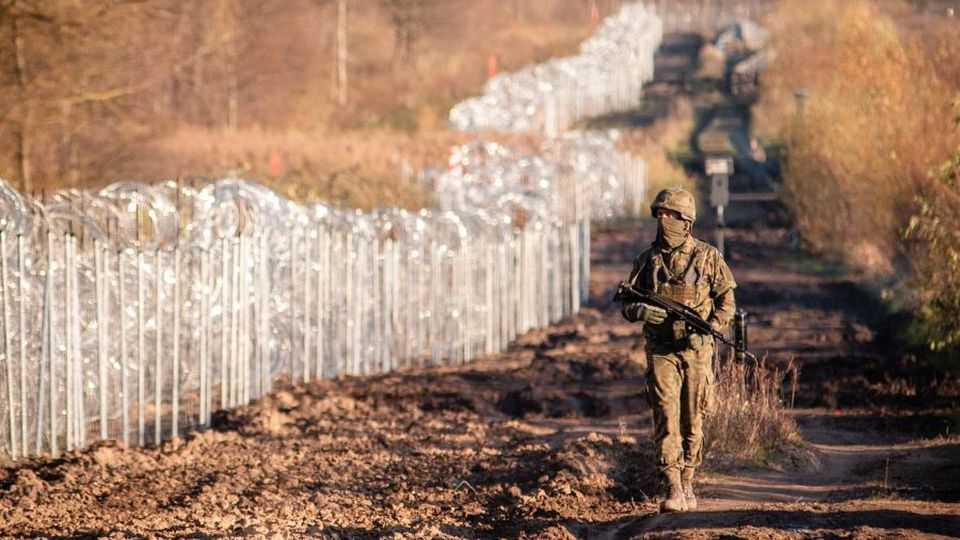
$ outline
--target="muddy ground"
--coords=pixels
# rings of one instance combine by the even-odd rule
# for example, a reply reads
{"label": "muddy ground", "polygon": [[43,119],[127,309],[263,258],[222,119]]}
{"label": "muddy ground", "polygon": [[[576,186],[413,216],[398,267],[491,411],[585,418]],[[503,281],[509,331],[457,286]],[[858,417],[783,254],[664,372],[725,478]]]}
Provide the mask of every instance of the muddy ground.
{"label": "muddy ground", "polygon": [[[219,415],[214,428],[156,448],[130,450],[110,442],[54,460],[36,460],[0,469],[0,537],[127,538],[325,537],[330,538],[900,538],[960,535],[960,439],[953,437],[958,410],[956,383],[925,377],[923,363],[894,350],[885,337],[887,320],[850,278],[823,270],[790,249],[786,230],[731,230],[729,257],[740,286],[740,303],[753,314],[752,346],[773,364],[793,358],[802,365],[795,415],[816,459],[796,468],[773,462],[707,467],[699,512],[657,516],[650,442],[650,415],[642,393],[644,366],[638,325],[628,325],[606,301],[615,282],[625,274],[644,234],[629,227],[595,233],[590,305],[573,318],[520,337],[509,350],[465,366],[424,368],[369,378],[349,378],[281,389],[254,405]],[[708,463],[728,462],[708,454]]]}

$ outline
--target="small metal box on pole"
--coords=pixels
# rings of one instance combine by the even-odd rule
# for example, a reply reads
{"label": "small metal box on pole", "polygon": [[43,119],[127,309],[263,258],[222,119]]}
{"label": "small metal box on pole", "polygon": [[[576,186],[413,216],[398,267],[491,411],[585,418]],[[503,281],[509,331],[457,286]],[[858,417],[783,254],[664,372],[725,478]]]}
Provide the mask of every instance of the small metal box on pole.
{"label": "small metal box on pole", "polygon": [[710,205],[716,209],[717,214],[716,247],[723,255],[724,251],[724,207],[729,204],[729,177],[733,172],[733,159],[729,156],[716,156],[705,159],[705,171],[710,180]]}

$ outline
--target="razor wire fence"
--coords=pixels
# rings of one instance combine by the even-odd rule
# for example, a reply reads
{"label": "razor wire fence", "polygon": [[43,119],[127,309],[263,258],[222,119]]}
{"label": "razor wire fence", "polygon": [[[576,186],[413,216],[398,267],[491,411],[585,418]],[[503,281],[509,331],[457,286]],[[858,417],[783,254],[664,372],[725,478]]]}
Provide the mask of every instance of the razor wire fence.
{"label": "razor wire fence", "polygon": [[653,78],[653,53],[661,42],[663,29],[661,20],[653,9],[643,4],[628,3],[622,6],[619,12],[603,20],[595,34],[581,44],[579,54],[551,60],[513,72],[500,74],[488,81],[482,95],[468,99],[454,106],[450,113],[450,123],[454,128],[466,131],[490,129],[502,131],[537,132],[552,136],[566,131],[579,120],[636,106],[643,84]]}
{"label": "razor wire fence", "polygon": [[[0,182],[0,448],[11,458],[79,449],[99,439],[116,438],[130,445],[152,444],[210,424],[213,411],[245,404],[270,391],[280,376],[297,383],[344,374],[365,375],[404,367],[468,362],[477,356],[504,349],[516,335],[575,313],[588,293],[591,220],[640,214],[646,178],[643,161],[618,149],[615,132],[572,132],[546,138],[531,156],[482,139],[454,148],[448,168],[429,175],[436,191],[437,208],[413,212],[401,209],[347,210],[295,203],[254,182],[234,178],[213,182],[115,183],[97,192],[66,190],[35,200]],[[609,93],[592,90],[564,106],[565,119],[631,106],[631,100],[610,98],[653,75],[637,67],[650,64],[659,41],[658,19],[643,6],[626,5],[615,22],[602,25],[576,66],[611,62],[620,46],[638,61],[621,63],[624,73],[606,75]],[[549,72],[521,80],[535,92],[554,82]],[[527,104],[519,114],[544,117],[542,107],[557,107],[543,100]],[[549,124],[526,124],[549,135]]]}

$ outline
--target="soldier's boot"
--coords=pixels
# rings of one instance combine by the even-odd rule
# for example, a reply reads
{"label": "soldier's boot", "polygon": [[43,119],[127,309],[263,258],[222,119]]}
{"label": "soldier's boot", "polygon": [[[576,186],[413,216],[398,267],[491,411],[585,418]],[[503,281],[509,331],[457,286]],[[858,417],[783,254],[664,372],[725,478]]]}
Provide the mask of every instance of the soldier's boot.
{"label": "soldier's boot", "polygon": [[684,511],[687,510],[687,504],[682,489],[680,478],[680,471],[672,470],[666,473],[666,494],[664,499],[661,503],[660,508],[661,513],[668,512]]}
{"label": "soldier's boot", "polygon": [[688,509],[692,510],[697,509],[698,505],[697,499],[693,487],[693,479],[695,471],[695,468],[691,467],[683,468],[681,475],[681,486],[683,495]]}

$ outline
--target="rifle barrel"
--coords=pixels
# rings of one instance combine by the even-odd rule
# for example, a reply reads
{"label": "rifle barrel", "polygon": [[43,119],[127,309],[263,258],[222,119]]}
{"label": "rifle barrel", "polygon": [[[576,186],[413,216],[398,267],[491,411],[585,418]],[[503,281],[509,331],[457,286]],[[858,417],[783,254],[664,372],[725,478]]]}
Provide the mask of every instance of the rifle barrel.
{"label": "rifle barrel", "polygon": [[648,291],[644,291],[636,288],[626,282],[622,282],[613,300],[625,300],[625,292],[634,297],[662,308],[672,313],[692,326],[697,330],[711,335],[722,342],[734,348],[735,351],[740,352],[752,360],[756,360],[756,356],[752,353],[728,339],[719,331],[715,329],[697,313],[690,308],[682,304]]}

